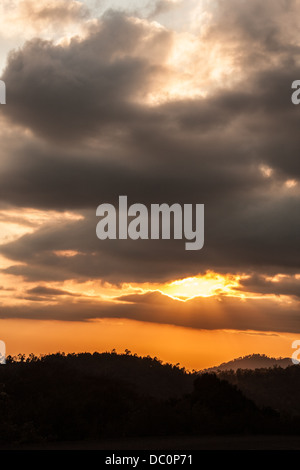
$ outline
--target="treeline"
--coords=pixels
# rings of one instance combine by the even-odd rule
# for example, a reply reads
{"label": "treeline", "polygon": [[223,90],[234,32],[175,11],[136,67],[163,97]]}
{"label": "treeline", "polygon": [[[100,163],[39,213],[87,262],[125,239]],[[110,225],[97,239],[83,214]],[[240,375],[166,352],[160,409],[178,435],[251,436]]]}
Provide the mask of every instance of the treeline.
{"label": "treeline", "polygon": [[278,411],[283,416],[293,416],[295,419],[300,417],[300,403],[299,399],[300,391],[300,365],[293,365],[285,368],[277,367],[256,369],[256,370],[239,369],[235,372],[231,370],[218,373],[218,377],[227,381],[237,386],[248,398],[253,400],[257,405],[262,407],[267,405]]}
{"label": "treeline", "polygon": [[284,418],[276,411],[266,406],[259,406],[232,383],[214,374],[203,374],[189,373],[177,365],[163,364],[156,358],[132,356],[128,350],[126,354],[107,353],[81,354],[57,354],[40,357],[32,356],[7,357],[7,364],[0,367],[0,440],[3,444],[42,441],[61,441],[123,437],[224,434],[257,434],[268,433],[299,432],[298,422],[294,422],[291,428],[289,418]]}
{"label": "treeline", "polygon": [[236,358],[230,361],[211,368],[205,369],[205,372],[216,372],[232,370],[235,371],[239,369],[249,369],[254,370],[260,368],[269,368],[278,366],[284,368],[293,365],[291,358],[284,358],[280,357],[280,358],[269,357],[264,354],[253,354],[249,355]]}

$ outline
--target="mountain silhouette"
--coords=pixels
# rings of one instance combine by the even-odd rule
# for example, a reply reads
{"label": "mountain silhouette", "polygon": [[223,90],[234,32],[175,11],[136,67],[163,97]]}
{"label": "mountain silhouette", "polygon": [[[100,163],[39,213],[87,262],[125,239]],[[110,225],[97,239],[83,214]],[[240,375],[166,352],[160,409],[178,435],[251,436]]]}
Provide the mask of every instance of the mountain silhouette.
{"label": "mountain silhouette", "polygon": [[290,358],[279,358],[269,357],[263,354],[253,354],[251,355],[243,356],[210,368],[204,369],[203,368],[202,372],[215,372],[222,371],[231,370],[235,371],[239,369],[248,369],[253,370],[263,368],[267,368],[278,367],[285,368],[290,366],[293,364]]}
{"label": "mountain silhouette", "polygon": [[[206,435],[282,433],[288,427],[277,411],[264,404],[259,404],[245,392],[236,385],[233,371],[228,379],[214,373],[191,373],[171,364],[163,364],[156,358],[135,356],[128,351],[126,354],[107,353],[55,354],[40,357],[19,355],[16,359],[8,356],[6,365],[0,368],[0,443],[49,442],[61,442],[91,439],[136,438],[147,436],[189,436]],[[293,429],[297,429],[298,421]]]}

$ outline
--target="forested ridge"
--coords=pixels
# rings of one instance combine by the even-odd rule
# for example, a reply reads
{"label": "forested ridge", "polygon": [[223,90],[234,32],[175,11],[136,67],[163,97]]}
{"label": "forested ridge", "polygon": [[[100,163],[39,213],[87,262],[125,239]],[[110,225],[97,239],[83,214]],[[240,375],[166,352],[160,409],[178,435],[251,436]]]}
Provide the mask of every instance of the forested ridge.
{"label": "forested ridge", "polygon": [[134,356],[128,351],[124,354],[112,353],[53,354],[39,357],[31,356],[7,357],[7,364],[0,367],[0,443],[12,443],[152,436],[173,436],[232,434],[246,435],[251,434],[300,433],[300,405],[295,406],[300,385],[300,369],[297,365],[285,368],[258,369],[254,371],[230,371],[217,373],[205,373],[189,372],[177,365],[164,364],[156,358]]}

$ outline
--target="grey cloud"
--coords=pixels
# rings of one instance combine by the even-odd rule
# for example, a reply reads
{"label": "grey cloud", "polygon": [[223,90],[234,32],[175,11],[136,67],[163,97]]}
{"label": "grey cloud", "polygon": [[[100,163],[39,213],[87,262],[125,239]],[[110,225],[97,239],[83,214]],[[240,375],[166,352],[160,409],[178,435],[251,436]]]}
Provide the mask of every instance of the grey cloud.
{"label": "grey cloud", "polygon": [[185,303],[176,301],[157,293],[149,293],[144,295],[130,296],[129,303],[124,297],[122,303],[102,302],[94,302],[90,300],[62,301],[57,305],[45,305],[33,304],[26,306],[3,307],[0,314],[0,318],[21,318],[42,319],[46,320],[53,319],[65,321],[87,321],[97,318],[125,318],[138,321],[153,322],[163,324],[170,324],[183,327],[212,330],[217,329],[229,329],[264,331],[299,333],[299,303],[287,307],[268,300],[259,301],[251,299],[243,301],[234,297],[204,298],[198,298]]}
{"label": "grey cloud", "polygon": [[276,3],[271,0],[267,0],[263,2],[256,0],[252,0],[248,2],[237,0],[220,0],[212,3],[211,8],[212,18],[206,35],[214,41],[221,41],[230,48],[230,52],[236,55],[236,60],[243,64],[249,66],[250,70],[258,64],[262,67],[278,59],[282,55],[299,52],[299,47],[295,38],[297,34],[297,23],[296,19],[299,12],[300,5],[299,0],[284,0]]}
{"label": "grey cloud", "polygon": [[32,0],[23,0],[19,6],[20,15],[24,18],[27,18],[28,21],[40,24],[44,26],[49,25],[49,21],[55,24],[67,23],[71,21],[85,19],[89,17],[89,9],[83,4],[75,1],[61,0],[58,2],[44,4],[40,1],[40,5]]}
{"label": "grey cloud", "polygon": [[32,128],[38,134],[59,141],[74,140],[93,135],[105,126],[114,125],[120,126],[123,122],[139,120],[139,106],[133,103],[135,99],[143,96],[152,82],[165,71],[160,63],[163,57],[168,51],[172,35],[166,31],[153,31],[140,24],[134,23],[120,13],[108,12],[97,26],[92,26],[88,38],[84,40],[73,38],[69,46],[55,45],[51,42],[38,39],[27,42],[23,48],[10,54],[7,67],[3,75],[9,97],[6,113],[13,121]]}
{"label": "grey cloud", "polygon": [[64,295],[71,296],[80,296],[80,294],[73,293],[62,289],[51,288],[39,285],[31,289],[28,289],[27,292],[29,294],[37,294],[37,295],[42,297],[53,296],[59,296],[61,295],[66,296]]}
{"label": "grey cloud", "polygon": [[151,12],[147,14],[147,18],[152,20],[161,15],[177,9],[183,2],[179,2],[179,3],[166,0],[157,0]]}
{"label": "grey cloud", "polygon": [[269,294],[289,296],[293,296],[300,299],[300,279],[295,276],[286,275],[279,278],[275,282],[267,279],[263,276],[256,274],[254,274],[247,279],[241,281],[242,290],[249,292],[257,292],[265,294]]}
{"label": "grey cloud", "polygon": [[[85,279],[94,278],[107,280],[114,283],[147,281],[163,281],[195,275],[210,269],[222,272],[251,272],[255,270],[261,273],[275,274],[281,272],[297,273],[299,268],[298,244],[299,223],[295,215],[297,208],[297,201],[290,200],[280,206],[272,203],[259,205],[251,210],[245,211],[243,206],[238,210],[235,206],[227,207],[219,202],[211,205],[206,209],[208,213],[205,224],[205,244],[203,249],[197,252],[184,251],[184,240],[112,240],[100,241],[96,236],[97,219],[94,211],[85,211],[83,220],[61,223],[57,226],[50,225],[0,247],[0,253],[19,264],[6,268],[3,272],[22,276],[31,281],[57,281],[67,279]],[[59,250],[70,250],[79,252],[75,257],[61,257],[54,253]],[[210,213],[209,208],[215,213]]]}
{"label": "grey cloud", "polygon": [[[204,98],[177,100],[152,107],[138,100],[170,73],[165,63],[172,41],[172,33],[165,30],[154,30],[140,22],[134,23],[121,14],[109,12],[84,40],[73,39],[67,47],[39,40],[30,41],[23,49],[12,53],[3,77],[7,82],[10,101],[5,110],[9,120],[32,129],[35,136],[18,150],[11,143],[7,146],[10,151],[1,169],[1,194],[4,201],[19,206],[64,210],[79,210],[86,218],[82,221],[44,228],[1,247],[0,252],[17,263],[26,263],[7,268],[4,272],[24,276],[31,281],[98,278],[113,282],[155,280],[183,277],[212,269],[223,272],[294,273],[299,271],[299,191],[283,191],[285,179],[300,177],[299,150],[299,109],[291,104],[291,82],[300,76],[298,47],[289,31],[281,27],[281,14],[293,24],[293,16],[300,2],[244,2],[220,2],[205,41],[224,41],[224,54],[232,52],[236,62],[243,66],[241,81],[231,88],[222,86]],[[205,247],[199,253],[187,253],[182,242],[139,241],[101,242],[95,236],[96,206],[103,202],[116,203],[120,194],[127,194],[130,201],[148,204],[160,202],[205,203]],[[56,257],[54,250],[79,250],[79,255],[69,258]],[[270,178],[265,178],[258,169],[261,164],[269,165],[275,170]],[[229,7],[233,14],[226,16]]]}

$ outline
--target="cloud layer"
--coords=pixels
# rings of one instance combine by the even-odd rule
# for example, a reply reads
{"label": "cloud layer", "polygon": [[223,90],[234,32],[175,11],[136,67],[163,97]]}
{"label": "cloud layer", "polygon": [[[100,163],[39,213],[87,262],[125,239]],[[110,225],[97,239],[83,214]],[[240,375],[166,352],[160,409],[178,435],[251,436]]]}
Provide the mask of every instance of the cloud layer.
{"label": "cloud layer", "polygon": [[[58,224],[49,222],[33,231],[0,246],[0,253],[13,263],[2,271],[3,275],[22,276],[26,282],[47,283],[76,279],[85,282],[91,279],[118,284],[124,282],[159,282],[187,277],[210,270],[226,273],[246,273],[249,277],[240,288],[254,293],[297,297],[299,292],[299,175],[299,111],[291,102],[291,83],[300,76],[299,46],[296,14],[300,12],[300,1],[271,2],[220,0],[201,7],[193,2],[156,2],[148,19],[108,10],[101,18],[91,18],[91,14],[77,2],[59,2],[58,9],[36,8],[29,1],[21,3],[34,24],[38,25],[57,17],[64,25],[77,20],[85,34],[61,41],[35,37],[10,54],[2,78],[7,84],[8,104],[1,110],[1,201],[6,207],[39,209],[46,211],[73,211],[84,216],[79,220],[67,220]],[[180,241],[99,241],[96,237],[96,207],[103,202],[116,203],[122,194],[127,195],[130,203],[205,203],[205,245],[202,251],[188,253]],[[277,306],[281,313],[270,318],[273,301],[267,305],[256,303],[260,316],[244,305],[242,318],[235,312],[228,321],[196,319],[198,304],[193,303],[190,326],[208,328],[219,323],[222,328],[267,328],[295,330],[297,314],[285,304]],[[136,319],[140,303],[136,297],[131,304],[91,306],[92,315],[123,315]],[[183,324],[155,303],[150,294],[143,320]],[[51,293],[61,298],[65,290],[42,286],[28,289],[30,296]],[[51,306],[51,315],[59,316],[67,307],[62,300],[56,310]],[[278,274],[286,274],[277,284],[265,279]],[[58,256],[57,251],[72,250],[75,256]],[[189,21],[184,25],[179,20],[184,10]],[[236,299],[227,311],[237,312]],[[177,28],[172,28],[170,14]]]}

